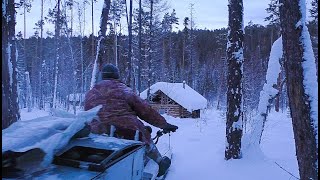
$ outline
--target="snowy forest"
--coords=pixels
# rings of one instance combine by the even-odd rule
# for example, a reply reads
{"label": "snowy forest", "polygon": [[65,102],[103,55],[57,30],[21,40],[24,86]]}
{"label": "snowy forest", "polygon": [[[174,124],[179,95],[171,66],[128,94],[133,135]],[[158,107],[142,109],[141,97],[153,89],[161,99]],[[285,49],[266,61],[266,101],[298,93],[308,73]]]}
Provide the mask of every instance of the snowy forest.
{"label": "snowy forest", "polygon": [[[306,8],[304,0],[270,0],[265,10],[269,15],[263,19],[268,25],[255,24],[251,21],[247,24],[242,23],[246,7],[242,0],[228,0],[228,27],[213,30],[197,28],[197,21],[194,15],[197,10],[190,2],[187,17],[178,18],[176,10],[171,8],[165,0],[105,0],[101,12],[90,12],[99,0],[56,0],[54,7],[48,7],[47,0],[41,0],[41,16],[36,24],[26,24],[29,11],[34,7],[33,0],[3,0],[2,5],[2,129],[6,129],[13,123],[20,121],[20,111],[25,108],[29,112],[54,108],[65,110],[76,114],[83,109],[84,96],[101,78],[100,72],[104,64],[111,63],[119,68],[121,81],[131,88],[138,94],[147,89],[156,82],[180,83],[184,81],[192,88],[208,100],[208,107],[224,112],[226,120],[225,149],[224,159],[242,159],[243,138],[251,137],[252,145],[259,145],[268,114],[272,110],[286,113],[289,108],[292,121],[300,179],[318,179],[318,123],[318,96],[314,89],[318,84],[318,0],[312,0],[310,9]],[[27,37],[24,31],[15,31],[17,11],[23,14],[24,26],[33,26],[33,36]],[[98,35],[94,37],[93,18],[100,19]],[[245,127],[256,120],[251,135]],[[53,28],[50,32],[43,28],[45,24],[51,24]],[[92,26],[91,34],[85,34],[86,26]],[[86,17],[92,18],[91,22],[85,22]],[[48,8],[48,14],[44,13],[44,8]],[[184,29],[177,29],[178,25],[182,25]]]}

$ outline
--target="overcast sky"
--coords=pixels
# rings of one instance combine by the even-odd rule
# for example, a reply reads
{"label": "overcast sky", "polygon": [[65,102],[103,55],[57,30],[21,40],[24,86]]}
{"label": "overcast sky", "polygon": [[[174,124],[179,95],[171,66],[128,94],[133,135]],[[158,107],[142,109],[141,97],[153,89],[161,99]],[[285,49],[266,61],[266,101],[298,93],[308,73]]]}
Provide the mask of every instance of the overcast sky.
{"label": "overcast sky", "polygon": [[[227,27],[228,19],[228,0],[167,0],[170,8],[168,11],[171,12],[174,8],[179,19],[179,29],[182,29],[182,22],[185,17],[190,17],[190,4],[193,3],[194,5],[194,21],[197,29],[203,29],[212,29],[211,30],[220,28]],[[267,15],[265,10],[268,6],[269,0],[243,0],[244,4],[244,25],[247,25],[250,20],[255,24],[265,25],[268,23],[263,20]],[[26,31],[27,37],[34,34],[35,30],[34,31],[35,23],[40,20],[41,0],[33,0],[31,9],[30,13],[27,13]],[[96,36],[99,29],[99,21],[101,13],[102,8],[103,0],[98,0],[98,2],[94,4],[94,24],[95,34]],[[23,15],[21,15],[24,9],[18,9],[17,17],[16,32],[17,34],[20,30],[23,34]],[[86,12],[86,33],[87,35],[91,33],[91,5],[88,5]],[[56,2],[55,0],[45,0],[45,9],[44,15],[48,15],[48,8],[53,7]],[[79,23],[76,10],[74,10],[74,19],[75,19],[73,28],[75,32],[74,34],[78,34],[79,28]],[[44,32],[49,31],[53,32],[54,26],[46,23]],[[310,7],[310,0],[306,0],[307,4],[307,8]],[[136,7],[138,0],[133,0]],[[309,11],[307,16],[310,16]],[[125,19],[123,22],[126,23]]]}

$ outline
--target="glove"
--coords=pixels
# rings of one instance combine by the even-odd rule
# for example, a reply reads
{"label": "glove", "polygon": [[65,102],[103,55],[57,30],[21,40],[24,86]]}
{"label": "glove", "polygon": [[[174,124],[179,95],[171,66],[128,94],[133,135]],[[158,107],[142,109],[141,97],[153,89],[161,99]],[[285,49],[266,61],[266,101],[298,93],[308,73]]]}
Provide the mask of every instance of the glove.
{"label": "glove", "polygon": [[152,131],[152,128],[149,126],[145,126],[145,128],[151,135]]}
{"label": "glove", "polygon": [[167,125],[163,128],[163,132],[165,133],[174,132],[178,129],[178,126],[177,126],[167,123]]}

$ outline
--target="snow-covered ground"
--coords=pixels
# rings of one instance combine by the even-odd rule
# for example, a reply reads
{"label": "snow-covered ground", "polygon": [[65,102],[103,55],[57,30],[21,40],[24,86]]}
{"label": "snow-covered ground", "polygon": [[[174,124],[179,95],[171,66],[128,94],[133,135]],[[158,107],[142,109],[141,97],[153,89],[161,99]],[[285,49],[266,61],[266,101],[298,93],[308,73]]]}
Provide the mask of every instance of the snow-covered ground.
{"label": "snow-covered ground", "polygon": [[28,120],[29,120],[45,116],[48,116],[49,114],[49,112],[43,110],[35,109],[35,108],[30,112],[27,111],[27,108],[22,108],[24,109],[20,109],[21,120],[23,121]]}
{"label": "snow-covered ground", "polygon": [[[298,177],[298,167],[295,155],[295,149],[291,119],[287,117],[287,113],[281,113],[271,112],[268,117],[261,145],[263,153],[254,152],[244,155],[243,159],[224,161],[225,139],[225,121],[224,112],[213,110],[207,110],[202,113],[202,118],[198,119],[185,118],[187,119],[174,118],[170,116],[164,115],[168,122],[180,126],[176,133],[172,133],[169,139],[169,135],[165,135],[160,138],[157,146],[163,154],[168,150],[169,143],[172,148],[173,154],[172,164],[166,180],[178,180],[182,179],[191,180],[210,180],[214,179],[221,180],[230,180],[234,179],[243,180],[277,180],[296,179],[275,164],[277,163],[291,173]],[[48,115],[48,112],[36,110],[29,112],[23,109],[21,112],[21,120],[27,120]],[[153,138],[158,129],[153,127]]]}
{"label": "snow-covered ground", "polygon": [[[173,149],[173,155],[172,164],[166,180],[178,180],[182,179],[193,180],[210,180],[214,179],[221,180],[230,180],[234,179],[243,180],[278,180],[295,179],[276,164],[275,161],[281,166],[294,175],[298,177],[298,167],[295,155],[295,149],[291,119],[287,117],[287,113],[280,113],[272,112],[269,116],[263,136],[261,145],[263,153],[253,152],[246,155],[240,160],[224,160],[225,140],[225,119],[222,112],[213,110],[209,110],[204,113],[202,118],[197,120],[193,119],[186,119],[174,118],[169,116],[165,116],[168,122],[180,126],[176,133],[171,134],[170,139],[170,144]],[[165,135],[160,139],[158,144],[160,151],[164,152],[168,149],[169,139],[169,135]],[[154,133],[157,131],[154,128]]]}

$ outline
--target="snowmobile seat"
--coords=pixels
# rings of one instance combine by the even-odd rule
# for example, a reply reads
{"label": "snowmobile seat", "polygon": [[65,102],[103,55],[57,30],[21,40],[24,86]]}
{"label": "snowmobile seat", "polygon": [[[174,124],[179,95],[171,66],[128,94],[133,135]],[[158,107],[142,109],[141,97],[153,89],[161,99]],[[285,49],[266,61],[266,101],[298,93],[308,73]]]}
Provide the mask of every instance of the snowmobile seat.
{"label": "snowmobile seat", "polygon": [[89,139],[74,139],[70,145],[58,153],[54,157],[53,164],[89,170],[90,171],[102,172],[106,170],[106,169],[127,156],[138,149],[139,149],[144,145],[141,143],[134,143],[130,145],[125,146],[116,150],[111,149],[101,145],[101,144],[94,142]]}

